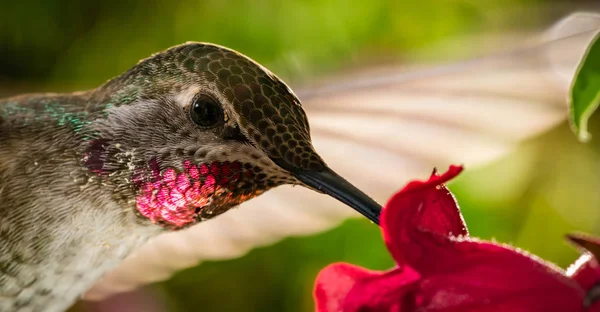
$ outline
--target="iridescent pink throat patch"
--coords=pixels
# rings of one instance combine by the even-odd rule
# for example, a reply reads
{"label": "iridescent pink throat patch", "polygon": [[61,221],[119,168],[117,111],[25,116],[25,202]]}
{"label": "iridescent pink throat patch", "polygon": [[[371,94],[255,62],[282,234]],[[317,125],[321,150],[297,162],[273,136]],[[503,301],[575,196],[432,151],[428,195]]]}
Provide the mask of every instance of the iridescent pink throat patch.
{"label": "iridescent pink throat patch", "polygon": [[237,162],[214,162],[210,164],[195,165],[188,161],[184,162],[183,173],[173,168],[169,168],[161,172],[156,161],[149,163],[153,178],[149,181],[143,182],[134,176],[133,181],[141,187],[136,198],[136,207],[139,212],[153,222],[177,227],[181,227],[195,221],[197,215],[205,213],[210,216],[223,212],[231,207],[259,194],[264,191],[254,185],[243,181],[264,180],[262,175],[254,172],[260,172],[259,168]]}

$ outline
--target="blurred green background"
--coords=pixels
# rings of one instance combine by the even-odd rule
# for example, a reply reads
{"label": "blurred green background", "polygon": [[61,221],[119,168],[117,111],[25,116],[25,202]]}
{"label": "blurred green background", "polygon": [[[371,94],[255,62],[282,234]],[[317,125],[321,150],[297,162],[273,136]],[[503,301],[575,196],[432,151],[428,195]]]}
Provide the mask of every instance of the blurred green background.
{"label": "blurred green background", "polygon": [[[411,60],[424,48],[439,41],[463,35],[526,31],[548,24],[576,8],[586,7],[586,1],[498,0],[440,0],[394,1],[374,0],[358,2],[306,0],[302,1],[208,1],[186,0],[127,1],[121,0],[89,1],[65,0],[39,1],[23,0],[0,3],[0,95],[37,91],[70,91],[94,87],[127,69],[140,59],[165,48],[188,41],[207,41],[230,47],[252,57],[292,84],[301,84],[337,71],[370,63],[400,62]],[[566,124],[525,143],[498,162],[465,172],[451,186],[461,206],[472,235],[513,244],[565,267],[578,255],[563,239],[565,233],[578,230],[600,235],[600,161],[598,144],[600,128],[594,118],[591,123],[593,141],[587,144],[578,143]],[[346,261],[373,269],[387,269],[394,264],[381,241],[378,228],[363,220],[349,220],[336,229],[310,237],[288,239],[273,246],[254,250],[242,258],[224,262],[204,263],[198,267],[180,272],[171,280],[149,287],[146,291],[164,299],[164,310],[172,311],[313,311],[312,288],[314,279],[319,270],[331,262]],[[72,311],[93,311],[100,308],[97,304],[78,303]],[[449,57],[454,51],[443,51],[436,58]],[[112,300],[129,300],[127,294]]]}

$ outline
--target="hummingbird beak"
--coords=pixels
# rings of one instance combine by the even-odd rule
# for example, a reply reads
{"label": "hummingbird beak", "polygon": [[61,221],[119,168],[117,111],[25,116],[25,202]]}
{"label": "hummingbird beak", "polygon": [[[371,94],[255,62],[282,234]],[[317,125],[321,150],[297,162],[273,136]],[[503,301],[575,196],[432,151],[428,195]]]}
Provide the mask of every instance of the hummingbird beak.
{"label": "hummingbird beak", "polygon": [[300,171],[292,172],[296,178],[308,186],[333,197],[354,209],[366,217],[373,222],[379,225],[380,214],[382,209],[380,205],[364,193],[329,168],[319,171]]}

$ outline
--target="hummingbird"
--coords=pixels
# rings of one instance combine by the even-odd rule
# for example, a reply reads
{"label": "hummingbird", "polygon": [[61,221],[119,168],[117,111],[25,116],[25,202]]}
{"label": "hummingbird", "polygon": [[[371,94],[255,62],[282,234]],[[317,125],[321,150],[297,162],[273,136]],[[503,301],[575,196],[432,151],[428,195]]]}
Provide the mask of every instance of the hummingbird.
{"label": "hummingbird", "polygon": [[[478,153],[480,159],[498,158],[506,144],[534,134],[561,121],[565,115],[555,96],[565,90],[558,88],[550,93],[542,81],[532,80],[529,74],[548,64],[539,60],[542,49],[531,49],[517,57],[511,54],[478,62],[468,62],[423,73],[403,75],[392,74],[314,90],[303,94],[304,104],[284,82],[264,67],[242,54],[214,44],[189,43],[166,50],[141,61],[131,69],[95,89],[67,94],[28,94],[0,100],[0,311],[63,311],[96,283],[109,284],[130,273],[135,285],[164,277],[163,271],[138,264],[149,259],[147,251],[162,250],[160,255],[172,268],[181,268],[211,257],[232,257],[248,247],[234,246],[228,254],[226,243],[245,241],[222,233],[239,231],[263,244],[282,236],[266,230],[283,220],[287,232],[314,232],[349,215],[338,211],[325,226],[318,223],[306,231],[307,218],[281,218],[280,207],[283,201],[260,202],[271,194],[285,195],[289,205],[296,205],[295,212],[332,213],[316,202],[312,194],[285,186],[300,185],[314,193],[325,193],[376,223],[381,209],[379,204],[332,170],[314,148],[312,134],[348,137],[354,144],[340,144],[340,140],[324,140],[329,155],[348,156],[343,172],[370,190],[398,185],[385,171],[405,167],[392,157],[404,152],[393,147],[399,130],[396,115],[407,113],[418,121],[421,116],[410,108],[389,104],[366,110],[362,107],[342,104],[379,97],[394,98],[393,104],[401,101],[403,93],[430,88],[469,95],[469,91],[489,91],[488,86],[507,97],[480,98],[485,103],[500,102],[524,114],[535,114],[539,122],[533,126],[519,122],[502,124],[509,130],[522,129],[523,134],[507,139],[501,135],[501,144],[492,144]],[[318,114],[337,104],[348,114],[362,113],[381,124],[375,133],[364,120],[345,118],[345,123]],[[445,110],[433,93],[410,98],[431,109],[426,113],[442,118],[459,106]],[[180,248],[181,239],[210,253],[181,260],[180,254],[164,252],[165,247]],[[521,88],[497,83],[503,71],[510,71]],[[463,143],[456,143],[455,151],[446,146],[444,152],[464,156]],[[475,123],[474,129],[499,130],[491,123]],[[480,85],[455,84],[466,76]],[[309,129],[306,109],[313,111],[310,118],[316,129]],[[517,101],[526,90],[528,102]],[[246,202],[250,207],[230,209]],[[303,229],[294,228],[294,224],[302,224]]]}
{"label": "hummingbird", "polygon": [[205,43],[188,43],[165,50],[141,61],[123,74],[92,90],[67,94],[29,94],[0,100],[0,311],[61,311],[66,309],[96,281],[147,240],[164,232],[177,231],[214,218],[243,202],[280,185],[300,185],[333,197],[358,211],[377,224],[381,206],[329,168],[312,146],[308,121],[299,99],[283,81],[255,61],[237,52],[221,46]]}
{"label": "hummingbird", "polygon": [[[355,72],[349,72],[307,85],[292,84],[311,123],[311,141],[330,167],[378,201],[383,202],[411,177],[429,174],[434,166],[462,163],[473,169],[508,154],[520,141],[541,133],[565,120],[567,109],[565,101],[572,78],[589,42],[600,27],[598,14],[577,13],[567,16],[548,28],[532,33],[494,37],[489,36],[461,38],[448,43],[449,50],[457,46],[484,47],[487,51],[474,53],[482,56],[432,65],[371,67]],[[158,235],[133,252],[117,268],[106,275],[83,296],[88,301],[107,300],[93,304],[95,309],[110,301],[109,295],[134,289],[142,285],[167,279],[176,271],[198,265],[204,261],[218,261],[239,257],[256,247],[269,245],[289,236],[309,235],[332,228],[347,218],[360,215],[334,199],[303,188],[281,185],[260,196],[247,201],[217,218],[183,230]],[[114,305],[108,304],[107,311],[113,311]],[[443,44],[436,50],[445,51]],[[128,301],[140,300],[129,296]]]}

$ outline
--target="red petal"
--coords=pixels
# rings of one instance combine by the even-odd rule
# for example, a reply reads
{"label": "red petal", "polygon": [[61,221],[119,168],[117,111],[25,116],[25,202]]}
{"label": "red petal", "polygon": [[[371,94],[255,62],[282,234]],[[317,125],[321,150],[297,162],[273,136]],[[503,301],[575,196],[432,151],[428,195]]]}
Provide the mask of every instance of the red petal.
{"label": "red petal", "polygon": [[418,246],[419,242],[414,240],[409,234],[417,228],[445,235],[469,235],[457,204],[453,196],[443,184],[458,175],[464,169],[459,166],[451,166],[447,172],[440,176],[434,173],[427,182],[417,181],[411,182],[391,198],[382,213],[381,222],[384,238],[389,249],[396,262],[401,265],[405,263],[405,256],[411,254],[418,257],[422,251]]}
{"label": "red petal", "polygon": [[392,197],[382,214],[382,227],[387,246],[400,267],[385,273],[374,272],[348,265],[334,265],[323,270],[317,280],[315,295],[317,302],[317,311],[327,312],[336,311],[423,311],[465,312],[476,311],[489,312],[512,311],[583,311],[585,293],[578,283],[564,275],[560,270],[532,256],[505,246],[469,238],[467,230],[454,197],[442,184],[460,173],[461,167],[451,166],[449,171],[441,176],[434,175],[426,182],[411,182],[401,191]]}
{"label": "red petal", "polygon": [[321,312],[328,312],[341,311],[344,302],[348,294],[358,281],[364,278],[381,276],[381,272],[372,271],[353,265],[342,263],[332,264],[321,270],[316,279],[315,285],[314,296],[316,304],[316,311]]}
{"label": "red petal", "polygon": [[581,288],[558,269],[530,255],[525,254],[517,250],[500,245],[468,238],[456,239],[441,236],[435,233],[421,232],[418,238],[425,252],[420,259],[411,258],[408,265],[414,265],[423,277],[419,291],[420,297],[417,305],[427,311],[442,310],[446,312],[456,311],[581,311],[585,294]]}
{"label": "red petal", "polygon": [[349,312],[370,311],[368,312],[387,311],[400,312],[413,311],[414,305],[413,296],[409,295],[417,286],[419,275],[413,270],[409,268],[397,269],[386,272],[371,271],[352,265],[340,263],[331,265],[322,270],[317,277],[314,294],[317,312],[336,312],[340,311]]}
{"label": "red petal", "polygon": [[[574,264],[569,267],[567,274],[581,285],[581,287],[587,291],[600,284],[600,265],[598,261],[600,254],[600,239],[583,234],[572,234],[568,236],[569,240],[581,247],[586,253],[579,258]],[[593,296],[594,291],[592,291],[588,293]],[[596,297],[600,296],[600,293],[596,295]],[[600,297],[595,299],[600,301]],[[595,292],[600,292],[599,290]]]}
{"label": "red petal", "polygon": [[567,270],[567,275],[577,282],[586,292],[585,305],[589,307],[587,311],[593,311],[600,312],[600,267],[597,261],[591,253],[586,253],[577,259]]}

